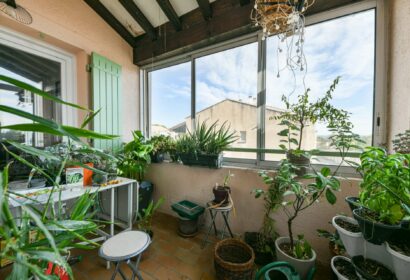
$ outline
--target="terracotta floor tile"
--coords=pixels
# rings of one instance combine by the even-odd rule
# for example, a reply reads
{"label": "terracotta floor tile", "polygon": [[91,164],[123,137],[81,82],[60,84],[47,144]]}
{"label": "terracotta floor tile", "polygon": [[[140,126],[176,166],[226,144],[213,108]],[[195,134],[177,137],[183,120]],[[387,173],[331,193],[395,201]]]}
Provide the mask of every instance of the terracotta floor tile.
{"label": "terracotta floor tile", "polygon": [[154,262],[155,261],[163,266],[173,270],[176,270],[178,266],[180,261],[174,256],[159,254],[154,258]]}
{"label": "terracotta floor tile", "polygon": [[156,261],[152,259],[148,259],[141,262],[139,268],[140,270],[152,275],[154,275],[156,271],[160,268],[160,264]]}
{"label": "terracotta floor tile", "polygon": [[178,248],[176,244],[163,240],[159,240],[157,244],[159,252],[167,255],[173,255],[177,249]]}
{"label": "terracotta floor tile", "polygon": [[158,279],[161,280],[181,280],[183,276],[176,272],[172,270],[165,267],[162,267],[156,272],[154,276]]}

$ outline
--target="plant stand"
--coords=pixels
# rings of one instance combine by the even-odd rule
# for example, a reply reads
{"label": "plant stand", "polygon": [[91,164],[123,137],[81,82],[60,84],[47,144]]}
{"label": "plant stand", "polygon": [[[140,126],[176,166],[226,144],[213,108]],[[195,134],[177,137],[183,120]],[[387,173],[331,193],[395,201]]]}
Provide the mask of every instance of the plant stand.
{"label": "plant stand", "polygon": [[203,249],[208,241],[209,235],[213,227],[215,232],[215,236],[217,236],[218,235],[215,221],[218,214],[219,212],[223,218],[224,222],[223,231],[222,229],[221,238],[222,240],[224,237],[226,228],[227,228],[231,238],[233,238],[233,234],[230,227],[229,222],[229,215],[233,208],[233,206],[232,202],[229,202],[229,204],[225,206],[215,206],[214,202],[210,200],[207,204],[211,218],[211,222],[206,235],[203,242],[202,247]]}

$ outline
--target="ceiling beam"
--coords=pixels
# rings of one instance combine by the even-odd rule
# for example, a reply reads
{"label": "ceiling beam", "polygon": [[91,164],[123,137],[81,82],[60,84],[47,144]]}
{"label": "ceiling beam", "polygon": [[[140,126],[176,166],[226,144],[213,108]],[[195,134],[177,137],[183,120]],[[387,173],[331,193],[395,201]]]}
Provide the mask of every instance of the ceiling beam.
{"label": "ceiling beam", "polygon": [[136,21],[152,40],[155,40],[157,37],[155,28],[153,26],[138,7],[133,0],[118,0],[121,4],[127,11]]}
{"label": "ceiling beam", "polygon": [[212,9],[209,0],[197,0],[197,2],[204,18],[206,20],[210,19],[212,16]]}
{"label": "ceiling beam", "polygon": [[242,6],[246,5],[250,3],[250,0],[239,0],[241,6]]}
{"label": "ceiling beam", "polygon": [[180,31],[182,29],[182,25],[179,17],[175,11],[172,5],[169,0],[157,0],[157,2],[160,7],[169,20],[175,28],[176,31]]}
{"label": "ceiling beam", "polygon": [[[137,43],[134,49],[134,56],[133,60],[136,65],[142,65],[170,58],[200,49],[260,30],[251,23],[250,16],[255,0],[250,0],[250,4],[241,6],[239,0],[218,0],[212,3],[212,10],[213,16],[209,20],[205,21],[200,8],[194,10],[181,16],[180,19],[183,24],[181,31],[177,32],[169,21],[156,29],[161,29],[166,36],[160,37],[154,42],[145,34],[136,39]],[[364,0],[316,0],[315,4],[307,10],[306,16],[308,16],[358,2]]]}
{"label": "ceiling beam", "polygon": [[102,3],[98,0],[84,0],[99,16],[117,32],[129,45],[134,46],[135,46],[135,40],[131,33],[120,23]]}
{"label": "ceiling beam", "polygon": [[238,4],[238,0],[218,0],[212,3],[214,16],[205,22],[200,7],[180,17],[183,24],[184,22],[182,31],[176,32],[171,24],[167,23],[160,27],[168,35],[158,38],[157,42],[153,42],[145,35],[140,36],[137,40],[137,44],[134,50],[134,63],[138,65],[144,65],[153,59],[157,60],[161,59],[168,55],[172,56],[199,49],[210,45],[237,37],[257,30],[257,27],[251,24],[249,17],[252,7],[251,5],[241,6]]}

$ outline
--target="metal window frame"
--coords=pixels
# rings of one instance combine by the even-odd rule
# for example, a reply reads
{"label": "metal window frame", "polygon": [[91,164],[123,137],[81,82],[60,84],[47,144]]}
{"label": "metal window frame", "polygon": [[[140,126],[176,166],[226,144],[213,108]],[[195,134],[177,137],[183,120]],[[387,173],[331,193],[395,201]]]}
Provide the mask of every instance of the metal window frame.
{"label": "metal window frame", "polygon": [[[261,151],[265,146],[265,120],[266,98],[266,62],[267,58],[266,47],[266,40],[262,40],[262,32],[258,31],[253,33],[220,43],[202,49],[150,64],[140,68],[143,85],[140,100],[143,100],[141,124],[149,138],[151,134],[150,127],[150,110],[151,112],[149,77],[150,72],[188,62],[191,62],[191,123],[195,124],[196,102],[196,77],[195,60],[201,57],[242,46],[248,44],[258,42],[257,105],[257,128],[258,126],[257,138],[256,159],[234,158],[223,158],[226,165],[250,168],[272,169],[278,167],[278,162],[270,161],[265,161],[265,152]],[[387,97],[387,51],[388,42],[387,33],[388,0],[367,0],[337,8],[313,15],[306,18],[306,26],[313,25],[368,10],[375,9],[375,52],[374,85],[373,136],[373,145],[377,145],[381,146],[385,145],[387,137],[386,127]],[[352,167],[341,167],[340,172],[342,175],[352,176],[356,174]],[[315,167],[322,167],[318,163]]]}

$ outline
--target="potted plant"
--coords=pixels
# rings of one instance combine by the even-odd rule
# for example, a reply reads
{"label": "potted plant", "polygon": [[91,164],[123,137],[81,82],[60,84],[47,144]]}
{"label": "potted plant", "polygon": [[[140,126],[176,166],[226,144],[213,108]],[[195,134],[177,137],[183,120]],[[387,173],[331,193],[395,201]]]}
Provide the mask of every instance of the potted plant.
{"label": "potted plant", "polygon": [[155,212],[163,203],[166,200],[162,197],[161,196],[155,204],[153,200],[152,199],[149,203],[147,207],[138,213],[137,214],[138,219],[137,220],[137,228],[149,234],[152,240],[154,234],[152,230],[152,219]]}
{"label": "potted plant", "polygon": [[410,198],[410,169],[408,165],[410,161],[410,154],[405,155],[400,153],[389,155],[381,148],[369,147],[361,156],[361,163],[358,169],[363,178],[360,188],[360,202],[364,206],[353,211],[354,217],[358,222],[365,239],[373,244],[380,245],[392,235],[403,227],[408,227],[407,221],[410,220],[409,204]]}
{"label": "potted plant", "polygon": [[173,139],[169,136],[161,135],[157,135],[159,136],[153,136],[149,141],[149,143],[151,143],[153,147],[152,151],[150,155],[151,157],[151,161],[154,163],[159,163],[163,162],[165,157],[166,153],[168,153],[172,145]]}
{"label": "potted plant", "polygon": [[229,170],[227,175],[225,175],[224,180],[222,186],[217,183],[216,184],[213,188],[214,199],[214,203],[219,204],[223,204],[228,202],[230,198],[231,189],[229,185],[230,180],[234,175]]}
{"label": "potted plant", "polygon": [[277,186],[283,193],[284,200],[281,205],[284,212],[288,218],[288,236],[277,238],[275,242],[277,257],[278,261],[285,261],[291,263],[303,279],[307,276],[310,270],[315,266],[316,254],[309,244],[301,234],[297,235],[297,239],[295,239],[293,228],[293,222],[302,212],[310,207],[319,199],[324,196],[329,203],[334,204],[336,201],[336,197],[333,192],[340,190],[340,184],[335,175],[331,173],[330,169],[326,167],[322,168],[320,172],[316,172],[305,176],[305,178],[314,181],[309,183],[303,183],[297,180],[297,176],[295,172],[295,167],[286,159],[281,161],[281,164],[277,174],[274,179]]}
{"label": "potted plant", "polygon": [[367,258],[362,257],[364,256],[354,256],[352,259],[352,263],[355,268],[356,272],[364,279],[371,280],[395,280],[397,279],[395,275],[391,270],[381,263],[374,260]]}
{"label": "potted plant", "polygon": [[184,165],[206,166],[212,168],[220,168],[222,165],[223,156],[222,155],[223,150],[227,148],[231,144],[237,140],[235,133],[230,131],[230,127],[226,122],[219,126],[217,121],[208,127],[207,122],[197,123],[194,131],[183,135],[176,140],[176,148],[177,154]]}
{"label": "potted plant", "polygon": [[386,244],[386,249],[392,260],[393,268],[398,280],[405,280],[409,278],[410,272],[410,245],[409,232],[404,230],[394,235]]}
{"label": "potted plant", "polygon": [[144,180],[144,176],[148,166],[151,162],[150,154],[153,150],[153,146],[151,143],[147,142],[141,131],[133,131],[133,140],[123,146],[117,156],[119,160],[118,163],[118,169],[120,175],[128,178],[135,179],[139,182],[140,187],[139,192],[141,197],[140,204],[140,211],[147,208],[152,198],[153,190],[154,186],[151,182]]}
{"label": "potted plant", "polygon": [[286,96],[282,96],[282,100],[285,104],[286,110],[278,116],[273,118],[279,121],[279,125],[285,128],[278,133],[281,138],[279,147],[286,152],[287,159],[295,166],[297,167],[296,172],[300,177],[307,173],[310,163],[310,159],[315,150],[311,151],[307,151],[303,149],[304,131],[309,126],[313,126],[318,122],[323,122],[327,124],[328,128],[333,129],[336,125],[348,121],[349,114],[345,110],[338,109],[331,104],[332,94],[335,90],[340,78],[338,76],[333,82],[329,89],[326,93],[324,97],[320,98],[314,102],[309,102],[310,89],[307,89],[303,94],[298,96],[296,103],[292,103]]}
{"label": "potted plant", "polygon": [[337,215],[332,220],[332,224],[337,231],[345,247],[347,254],[350,256],[362,255],[363,253],[364,240],[357,221],[352,218],[345,216]]}
{"label": "potted plant", "polygon": [[357,276],[356,271],[350,259],[346,257],[342,256],[334,256],[331,261],[331,267],[333,271],[336,275],[338,280],[359,280],[361,279]]}
{"label": "potted plant", "polygon": [[281,203],[283,202],[283,195],[285,191],[285,188],[279,188],[277,181],[272,178],[267,172],[263,171],[258,174],[262,179],[264,183],[268,186],[267,190],[259,189],[254,189],[255,198],[259,198],[263,197],[264,203],[264,209],[263,224],[260,232],[251,232],[245,233],[245,241],[255,250],[255,262],[261,265],[265,265],[272,262],[275,257],[275,241],[278,235],[275,229],[275,221],[271,218],[271,214],[281,207]]}

